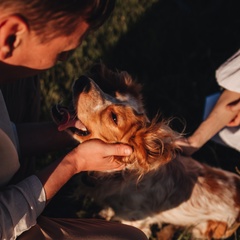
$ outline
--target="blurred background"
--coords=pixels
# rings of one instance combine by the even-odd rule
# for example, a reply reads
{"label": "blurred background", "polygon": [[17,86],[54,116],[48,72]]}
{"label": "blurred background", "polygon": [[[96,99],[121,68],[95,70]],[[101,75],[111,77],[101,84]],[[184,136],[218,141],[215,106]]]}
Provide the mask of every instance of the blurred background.
{"label": "blurred background", "polygon": [[[146,108],[150,118],[161,112],[163,118],[173,117],[172,127],[179,131],[183,131],[189,136],[197,127],[201,123],[204,109],[205,97],[220,90],[215,79],[215,70],[240,47],[240,0],[234,0],[118,0],[114,13],[107,23],[95,33],[88,37],[67,62],[59,64],[41,76],[42,102],[42,111],[41,120],[50,120],[50,109],[53,104],[71,99],[71,87],[75,79],[82,74],[95,62],[101,61],[106,64],[109,68],[128,71],[132,76],[143,84],[143,94]],[[238,152],[230,148],[221,146],[210,141],[194,156],[197,160],[206,162],[211,165],[221,167],[236,172],[236,167],[240,168],[240,156]],[[66,214],[70,215],[71,210],[77,211],[72,204],[72,209],[65,209]],[[67,200],[62,197],[58,204]]]}

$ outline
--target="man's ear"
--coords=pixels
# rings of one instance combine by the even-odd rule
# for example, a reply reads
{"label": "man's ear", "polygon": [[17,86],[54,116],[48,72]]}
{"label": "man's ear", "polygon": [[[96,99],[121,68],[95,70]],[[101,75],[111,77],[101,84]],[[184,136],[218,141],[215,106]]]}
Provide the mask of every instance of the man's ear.
{"label": "man's ear", "polygon": [[0,20],[0,59],[5,59],[12,56],[12,55],[14,51],[21,43],[23,36],[28,30],[28,26],[26,22],[21,18],[17,16],[13,15],[12,15]]}

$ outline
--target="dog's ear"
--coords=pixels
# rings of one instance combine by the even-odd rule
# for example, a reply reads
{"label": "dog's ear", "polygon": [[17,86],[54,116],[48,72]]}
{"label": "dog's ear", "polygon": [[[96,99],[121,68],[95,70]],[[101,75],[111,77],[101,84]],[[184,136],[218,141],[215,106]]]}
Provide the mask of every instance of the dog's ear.
{"label": "dog's ear", "polygon": [[134,148],[134,158],[142,168],[144,173],[157,168],[162,165],[167,163],[175,157],[176,153],[179,149],[175,141],[180,135],[174,131],[169,127],[168,123],[164,121],[158,122],[157,123],[154,119],[148,126],[144,127],[136,133],[136,136],[132,139],[132,143]]}
{"label": "dog's ear", "polygon": [[116,70],[114,71],[108,68],[103,64],[98,63],[100,64],[94,64],[88,72],[87,75],[94,80],[97,85],[105,92],[111,95],[113,95],[117,92],[121,93],[122,94],[129,94],[140,101],[142,101],[142,85],[138,82],[134,81],[132,77],[125,71],[120,71]]}

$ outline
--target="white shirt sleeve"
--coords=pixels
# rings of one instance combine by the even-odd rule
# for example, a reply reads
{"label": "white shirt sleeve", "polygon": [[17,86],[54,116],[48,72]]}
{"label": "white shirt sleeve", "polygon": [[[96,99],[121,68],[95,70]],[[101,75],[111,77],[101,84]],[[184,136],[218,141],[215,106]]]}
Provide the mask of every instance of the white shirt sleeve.
{"label": "white shirt sleeve", "polygon": [[44,190],[42,185],[40,181],[37,176],[33,175],[20,182],[19,184],[6,187],[3,191],[0,192],[0,239],[10,240],[15,239],[23,232],[27,230],[31,227],[36,224],[36,220],[43,210],[45,206],[46,198]]}
{"label": "white shirt sleeve", "polygon": [[[25,179],[18,184],[9,186],[1,189],[0,194],[0,239],[8,240],[12,240],[31,227],[36,224],[37,217],[41,214],[45,206],[46,200],[45,192],[41,182],[35,175],[33,175]],[[0,187],[4,186],[10,179],[19,167],[18,155],[16,150],[17,146],[17,135],[10,120],[5,103],[0,90],[0,154],[1,152],[0,161]]]}
{"label": "white shirt sleeve", "polygon": [[216,78],[219,85],[223,87],[223,88],[234,92],[239,92],[240,94],[240,51],[239,49],[236,53],[220,66],[216,71]]}
{"label": "white shirt sleeve", "polygon": [[[216,72],[216,79],[219,85],[225,89],[235,92],[236,92],[240,93],[240,50],[239,50],[231,57],[218,68]],[[224,144],[237,150],[238,151],[240,151],[240,130],[239,126],[237,127],[226,127],[221,130],[217,135]]]}

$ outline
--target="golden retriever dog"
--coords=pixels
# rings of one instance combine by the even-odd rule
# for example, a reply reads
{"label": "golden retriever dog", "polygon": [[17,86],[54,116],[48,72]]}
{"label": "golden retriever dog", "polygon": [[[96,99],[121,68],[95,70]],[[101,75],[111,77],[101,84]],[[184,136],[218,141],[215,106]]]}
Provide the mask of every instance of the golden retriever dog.
{"label": "golden retriever dog", "polygon": [[[109,143],[121,142],[132,146],[133,150],[132,156],[116,160],[125,162],[126,168],[122,171],[105,173],[95,172],[79,175],[81,192],[92,197],[102,208],[100,215],[109,220],[116,220],[136,227],[142,230],[147,236],[151,235],[151,225],[157,224],[161,227],[165,223],[184,228],[191,232],[193,239],[214,239],[227,238],[233,234],[240,225],[240,177],[236,174],[203,164],[189,157],[182,156],[175,142],[181,135],[170,128],[167,121],[154,119],[149,121],[144,109],[141,93],[141,85],[132,79],[130,75],[126,72],[111,71],[102,65],[98,64],[91,69],[85,76],[81,76],[75,83],[73,87],[73,106],[72,110],[56,105],[51,112],[60,130],[69,130],[80,143],[93,138],[97,138]],[[80,124],[76,125],[76,120],[80,120]]]}

